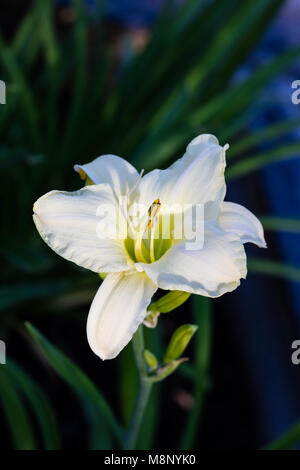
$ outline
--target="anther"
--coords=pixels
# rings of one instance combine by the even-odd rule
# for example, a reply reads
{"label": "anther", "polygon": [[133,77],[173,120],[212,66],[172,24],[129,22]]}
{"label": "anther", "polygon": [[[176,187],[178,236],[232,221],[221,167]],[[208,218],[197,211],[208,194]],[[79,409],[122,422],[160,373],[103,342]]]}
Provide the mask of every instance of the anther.
{"label": "anther", "polygon": [[149,220],[147,226],[146,231],[148,231],[152,226],[155,221],[161,207],[161,204],[160,199],[155,199],[154,201],[149,208],[148,211]]}

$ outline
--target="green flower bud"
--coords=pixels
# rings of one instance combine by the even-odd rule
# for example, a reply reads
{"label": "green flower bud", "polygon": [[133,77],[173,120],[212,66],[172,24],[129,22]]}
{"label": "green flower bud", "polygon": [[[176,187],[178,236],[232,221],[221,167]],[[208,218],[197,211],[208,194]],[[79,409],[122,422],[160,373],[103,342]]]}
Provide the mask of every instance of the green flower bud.
{"label": "green flower bud", "polygon": [[146,349],[145,351],[144,349],[144,358],[147,364],[151,370],[153,370],[157,369],[158,363],[158,361],[156,357],[153,353]]}
{"label": "green flower bud", "polygon": [[168,364],[168,363],[173,361],[179,358],[186,348],[189,342],[194,334],[197,330],[198,326],[190,324],[186,324],[179,327],[173,334],[164,357],[164,363]]}
{"label": "green flower bud", "polygon": [[174,290],[168,293],[155,302],[151,303],[148,307],[148,311],[149,310],[153,312],[167,313],[173,310],[181,305],[189,298],[191,294],[187,292],[179,291]]}

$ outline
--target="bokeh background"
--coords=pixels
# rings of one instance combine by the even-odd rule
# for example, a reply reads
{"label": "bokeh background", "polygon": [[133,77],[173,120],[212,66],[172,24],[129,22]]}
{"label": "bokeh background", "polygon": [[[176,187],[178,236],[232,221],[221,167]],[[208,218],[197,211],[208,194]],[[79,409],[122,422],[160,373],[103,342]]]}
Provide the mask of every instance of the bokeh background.
{"label": "bokeh background", "polygon": [[[115,153],[129,160],[140,170],[167,166],[181,155],[190,139],[202,132],[215,133],[222,144],[229,143],[227,175],[228,189],[226,199],[243,204],[260,217],[265,227],[268,250],[247,246],[250,273],[239,289],[216,300],[193,298],[175,311],[161,316],[157,329],[146,331],[147,346],[160,357],[174,329],[185,322],[198,323],[199,329],[187,352],[191,360],[153,390],[137,448],[148,449],[258,449],[293,429],[276,447],[295,448],[300,440],[300,367],[291,363],[291,343],[300,337],[300,257],[299,244],[300,222],[300,105],[291,104],[292,82],[300,78],[300,5],[298,0],[218,0],[182,0],[165,2],[161,0],[53,1],[0,0],[0,77],[7,85],[6,105],[0,105],[1,237],[0,337],[7,346],[7,365],[0,365],[0,448],[31,449],[119,449],[117,420],[122,427],[128,424],[137,388],[137,378],[130,344],[114,361],[101,362],[89,349],[85,333],[85,324],[90,303],[101,281],[97,276],[59,258],[41,240],[32,222],[32,203],[50,189],[74,190],[82,185],[72,164],[88,162],[100,154]],[[25,327],[29,321],[36,329]]]}

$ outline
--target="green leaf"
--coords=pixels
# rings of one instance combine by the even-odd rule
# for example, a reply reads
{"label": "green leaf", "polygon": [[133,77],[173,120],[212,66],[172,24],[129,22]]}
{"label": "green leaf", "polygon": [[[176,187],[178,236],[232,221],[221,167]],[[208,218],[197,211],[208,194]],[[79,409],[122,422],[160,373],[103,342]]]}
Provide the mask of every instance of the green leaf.
{"label": "green leaf", "polygon": [[[79,396],[83,400],[91,422],[98,432],[101,430],[103,434],[107,426],[115,437],[121,442],[122,432],[120,427],[116,420],[110,407],[100,392],[91,381],[78,366],[73,363],[69,358],[53,345],[35,328],[30,323],[26,323],[26,327],[31,336],[36,342],[43,352],[45,357],[56,372]],[[101,447],[101,434],[93,438],[94,446],[97,437],[97,446]]]}
{"label": "green leaf", "polygon": [[232,165],[227,169],[226,174],[227,178],[230,180],[247,175],[254,171],[256,171],[272,163],[283,161],[292,157],[300,157],[300,143],[294,143],[264,152],[260,154],[245,158],[239,162]]}
{"label": "green leaf", "polygon": [[189,414],[186,426],[183,435],[181,445],[181,449],[189,450],[194,448],[195,441],[198,427],[201,416],[208,380],[208,374],[211,349],[212,324],[211,317],[211,300],[208,298],[195,295],[192,297],[193,303],[193,320],[199,325],[198,332],[196,336],[196,354],[194,396],[194,404]]}
{"label": "green leaf", "polygon": [[283,122],[281,121],[266,127],[261,130],[257,130],[253,133],[235,142],[228,152],[227,159],[231,159],[248,150],[252,148],[256,145],[264,145],[269,142],[282,136],[292,131],[300,125],[300,119],[292,119]]}
{"label": "green leaf", "polygon": [[[230,80],[233,74],[244,61],[251,51],[259,41],[267,26],[278,12],[278,10],[283,4],[285,0],[263,0],[259,2],[255,2],[248,0],[248,2],[238,2],[242,9],[237,17],[235,14],[236,25],[235,23],[235,31],[233,31],[233,26],[229,27],[227,33],[228,38],[233,37],[229,43],[227,50],[219,60],[215,62],[212,73],[206,79],[206,83],[210,86],[203,89],[206,96],[209,89],[209,96],[213,96],[218,92],[222,92],[226,83],[230,83]],[[229,22],[224,24],[225,28]],[[238,9],[236,7],[234,14]],[[221,47],[223,42],[221,38]]]}
{"label": "green leaf", "polygon": [[248,270],[256,274],[269,275],[269,276],[281,278],[290,281],[300,282],[300,268],[288,265],[278,262],[270,260],[264,260],[253,258],[248,259]]}
{"label": "green leaf", "polygon": [[[30,10],[21,23],[16,32],[11,44],[11,51],[16,60],[21,58],[23,73],[29,69],[37,55],[39,45],[38,36],[34,34],[35,26],[35,18],[33,10]],[[8,97],[6,105],[1,108],[0,121],[0,128],[3,133],[8,130],[4,127],[10,117],[12,118],[20,97],[17,86],[8,82],[8,91],[7,93]],[[9,76],[8,69],[7,71]]]}
{"label": "green leaf", "polygon": [[294,218],[277,217],[267,216],[260,216],[259,218],[265,230],[274,231],[280,231],[289,232],[300,233],[300,219]]}
{"label": "green leaf", "polygon": [[32,428],[25,408],[18,394],[15,389],[12,381],[5,369],[6,365],[0,368],[0,398],[2,405],[3,412],[6,418],[13,440],[15,449],[18,450],[35,450],[35,441]]}
{"label": "green leaf", "polygon": [[[205,97],[198,102],[194,92],[188,89],[185,84],[179,83],[176,88],[157,104],[157,113],[152,109],[146,108],[149,113],[149,124],[145,123],[140,115],[137,123],[132,127],[132,131],[127,133],[126,138],[122,140],[121,152],[125,154],[132,154],[131,159],[136,166],[150,169],[149,165],[162,165],[169,159],[174,157],[175,152],[179,150],[197,133],[214,131],[218,134],[226,134],[226,127],[234,117],[239,126],[244,123],[240,118],[241,113],[253,103],[265,85],[275,76],[289,65],[294,59],[300,55],[300,48],[296,47],[289,50],[253,73],[247,80],[224,91],[223,88],[209,99]],[[131,139],[127,145],[126,140]],[[237,126],[235,132],[239,131]]]}
{"label": "green leaf", "polygon": [[74,52],[71,57],[74,58],[73,68],[74,78],[74,88],[72,91],[72,99],[70,105],[66,122],[66,128],[60,150],[59,155],[63,160],[64,169],[70,162],[68,156],[70,148],[75,147],[73,142],[77,137],[82,135],[81,119],[84,115],[84,104],[85,98],[88,99],[88,95],[86,94],[87,78],[87,21],[86,12],[84,4],[84,0],[75,0],[74,4],[76,19],[73,32],[73,44]]}
{"label": "green leaf", "polygon": [[189,117],[189,121],[191,125],[199,125],[205,123],[214,123],[214,128],[218,125],[223,127],[233,116],[238,116],[242,110],[251,105],[264,86],[275,76],[283,70],[294,60],[300,55],[300,47],[294,47],[285,52],[257,70],[243,82],[230,88],[226,91],[219,94],[203,105],[200,109],[193,112]]}
{"label": "green leaf", "polygon": [[[16,58],[10,48],[5,44],[1,34],[0,37],[0,61],[8,78],[16,89],[19,95],[24,117],[24,124],[28,126],[31,137],[34,150],[38,152],[41,146],[40,141],[38,110],[35,103],[31,90],[26,80],[22,70],[18,64]],[[8,94],[7,100],[9,100],[9,96]]]}
{"label": "green leaf", "polygon": [[293,426],[285,433],[277,439],[273,441],[264,447],[264,450],[284,450],[293,449],[296,445],[300,443],[300,421],[297,421],[295,425]]}
{"label": "green leaf", "polygon": [[36,15],[37,24],[39,28],[40,39],[42,43],[47,63],[51,67],[55,66],[58,61],[60,57],[60,53],[55,32],[53,18],[54,20],[54,12],[55,2],[52,0],[44,0],[42,1],[36,0],[33,7]]}
{"label": "green leaf", "polygon": [[[174,62],[165,67],[157,64],[157,60],[150,62],[151,72],[151,80],[142,80],[134,90],[129,104],[123,107],[127,111],[124,117],[127,121],[127,125],[134,121],[134,126],[131,125],[125,135],[121,135],[121,152],[133,155],[133,163],[145,166],[144,162],[148,157],[155,158],[155,164],[159,164],[153,148],[160,141],[165,140],[175,123],[180,118],[184,124],[195,109],[203,109],[203,100],[207,100],[207,90],[211,90],[218,81],[218,92],[213,93],[213,97],[224,94],[224,85],[223,78],[225,73],[230,76],[243,58],[243,54],[252,47],[262,31],[262,23],[267,24],[273,14],[282,2],[275,0],[267,0],[257,4],[251,1],[239,2],[234,1],[224,4],[219,8],[217,2],[210,2],[206,8],[200,8],[194,16],[194,22],[186,24],[193,31],[187,30],[185,36],[174,39],[171,35],[172,27],[172,20],[168,22],[168,26],[161,33],[159,48],[159,59],[167,55],[166,64],[170,56],[174,55]],[[134,114],[128,116],[128,109],[137,99],[145,105],[140,110],[136,104],[135,115],[140,116],[137,123]],[[160,73],[159,81],[151,97],[149,89],[143,92],[146,96],[141,97],[142,91],[150,84],[156,84],[156,73],[157,67]],[[228,70],[228,57],[232,57],[232,47],[238,47],[238,60],[231,64],[231,69]],[[198,47],[202,43],[212,44],[217,57],[205,48]],[[245,29],[250,28],[251,42],[248,35],[244,33]],[[148,45],[148,61],[151,56],[151,45]],[[196,83],[191,85],[191,76],[195,77]],[[200,82],[202,86],[202,95],[198,90]],[[190,38],[192,34],[194,40],[190,46]],[[134,79],[138,75],[131,70]],[[199,127],[201,119],[194,124]],[[190,51],[187,59],[186,50]],[[115,114],[119,114],[118,110],[114,109]],[[136,142],[141,144],[136,149]],[[179,54],[182,47],[182,58]],[[235,35],[240,37],[235,41]],[[126,127],[122,120],[122,127]],[[129,93],[127,89],[126,99]],[[169,65],[174,68],[170,70]],[[209,87],[205,86],[206,81]],[[145,104],[147,98],[147,107]]]}
{"label": "green leaf", "polygon": [[[227,62],[229,58],[239,53],[242,45],[242,50],[245,49],[245,43],[249,37],[249,35],[257,25],[258,21],[262,16],[267,8],[274,10],[276,4],[278,7],[281,2],[270,0],[263,0],[256,2],[244,0],[243,2],[240,2],[229,20],[223,24],[212,41],[206,46],[204,57],[194,69],[188,78],[188,85],[195,88],[199,86],[199,82],[208,76],[212,71],[216,72],[216,69],[220,68],[220,63]],[[230,68],[232,72],[233,67]]]}
{"label": "green leaf", "polygon": [[0,254],[7,262],[12,264],[20,271],[28,273],[37,273],[46,271],[54,265],[54,260],[49,251],[44,249],[44,246],[37,248],[28,244],[20,244],[20,240],[16,239],[16,240],[5,238],[3,235],[2,241],[4,242],[0,247]]}
{"label": "green leaf", "polygon": [[30,404],[39,424],[42,434],[46,450],[55,450],[60,449],[60,439],[58,430],[58,426],[55,414],[45,394],[38,384],[31,379],[20,367],[10,360],[6,366],[9,374],[12,378],[14,382],[27,399]]}
{"label": "green leaf", "polygon": [[14,36],[12,44],[12,50],[14,54],[18,55],[23,48],[24,50],[24,44],[26,44],[32,33],[33,29],[35,25],[35,17],[32,11],[28,11],[30,12],[25,16],[17,30]]}
{"label": "green leaf", "polygon": [[74,282],[70,279],[49,279],[44,281],[28,282],[21,282],[15,285],[11,284],[3,285],[0,288],[0,311],[24,301],[50,297],[61,294],[68,290],[74,288]]}

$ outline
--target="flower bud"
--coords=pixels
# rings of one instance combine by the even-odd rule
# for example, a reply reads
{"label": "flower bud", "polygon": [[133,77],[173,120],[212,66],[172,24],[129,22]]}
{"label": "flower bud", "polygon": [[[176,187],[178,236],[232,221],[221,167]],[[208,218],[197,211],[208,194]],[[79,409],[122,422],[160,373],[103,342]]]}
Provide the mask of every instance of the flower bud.
{"label": "flower bud", "polygon": [[169,363],[179,358],[186,348],[189,342],[194,334],[197,330],[198,326],[190,324],[186,324],[179,327],[173,334],[164,357],[164,363],[168,364]]}
{"label": "flower bud", "polygon": [[153,353],[146,349],[145,351],[144,349],[144,358],[147,364],[152,371],[156,369],[157,369],[158,363],[156,356]]}
{"label": "flower bud", "polygon": [[148,310],[154,312],[167,313],[173,310],[181,305],[189,298],[191,294],[187,292],[179,291],[174,290],[170,292],[148,306]]}

